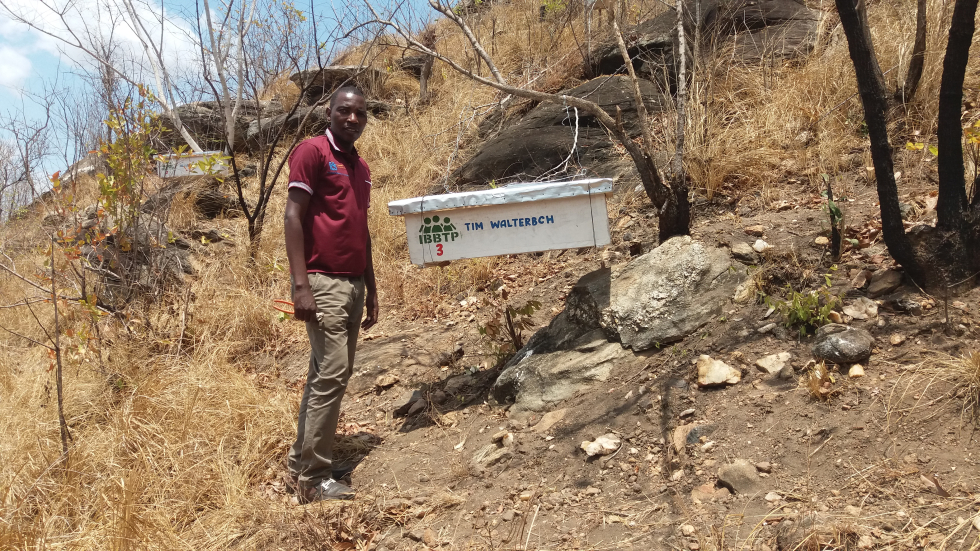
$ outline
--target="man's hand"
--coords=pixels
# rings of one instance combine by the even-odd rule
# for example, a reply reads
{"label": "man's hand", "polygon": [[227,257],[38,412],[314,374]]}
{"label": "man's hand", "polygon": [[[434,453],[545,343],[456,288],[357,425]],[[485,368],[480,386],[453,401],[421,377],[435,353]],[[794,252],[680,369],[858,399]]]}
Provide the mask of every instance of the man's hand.
{"label": "man's hand", "polygon": [[315,300],[310,287],[306,286],[302,287],[298,286],[294,290],[293,294],[294,310],[294,317],[299,320],[305,322],[311,322],[316,320],[317,309]]}
{"label": "man's hand", "polygon": [[368,291],[366,298],[366,315],[361,325],[362,329],[366,330],[372,327],[377,323],[379,316],[379,305],[376,291]]}

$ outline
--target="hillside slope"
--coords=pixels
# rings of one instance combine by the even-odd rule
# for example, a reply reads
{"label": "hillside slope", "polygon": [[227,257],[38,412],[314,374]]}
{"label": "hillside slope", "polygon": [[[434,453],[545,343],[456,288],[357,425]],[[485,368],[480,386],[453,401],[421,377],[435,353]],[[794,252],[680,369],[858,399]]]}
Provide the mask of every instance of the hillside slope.
{"label": "hillside slope", "polygon": [[[547,411],[513,413],[490,397],[500,345],[482,339],[477,328],[499,317],[492,289],[505,285],[508,304],[543,303],[532,319],[537,329],[548,325],[579,278],[603,266],[615,270],[657,246],[655,214],[622,150],[609,214],[614,243],[608,248],[458,261],[444,267],[420,269],[409,264],[402,220],[386,215],[387,201],[425,194],[478,152],[487,139],[478,126],[499,97],[437,62],[428,102],[417,102],[418,82],[408,74],[393,72],[378,98],[400,107],[388,118],[372,120],[357,147],[373,168],[373,206],[370,219],[383,319],[359,344],[357,373],[346,401],[340,448],[360,497],[351,503],[295,507],[283,481],[285,452],[292,440],[308,350],[304,328],[272,310],[272,300],[290,296],[281,220],[286,190],[280,181],[253,261],[244,220],[227,211],[201,212],[201,187],[175,194],[162,220],[188,253],[189,266],[172,284],[112,310],[59,300],[68,454],[61,454],[54,362],[45,347],[57,321],[47,296],[52,220],[47,204],[0,228],[3,261],[23,278],[6,274],[0,284],[0,385],[0,549],[142,549],[662,549],[977,549],[980,488],[970,406],[980,385],[976,358],[980,293],[938,298],[905,286],[907,308],[879,297],[877,316],[842,320],[873,333],[876,347],[860,379],[838,370],[824,393],[808,388],[812,340],[782,327],[780,315],[756,300],[729,303],[721,316],[678,344],[639,353],[619,351],[607,376]],[[880,228],[861,111],[845,46],[829,5],[810,3],[825,16],[814,52],[792,63],[730,64],[722,51],[707,53],[696,71],[688,117],[687,167],[694,186],[694,238],[730,250],[762,239],[773,247],[749,260],[758,292],[774,300],[824,287],[849,307],[869,295],[862,274],[891,266],[876,229]],[[510,77],[553,92],[586,81],[579,50],[582,14],[558,9],[541,18],[539,4],[515,0],[468,16],[480,36],[491,37],[498,66]],[[916,103],[894,117],[894,142],[932,143],[947,4],[932,1],[926,70]],[[913,32],[913,3],[874,3],[873,34],[890,83],[900,82]],[[896,151],[903,202],[909,206],[909,221],[928,223],[934,216],[935,161],[926,149]],[[849,249],[835,270],[818,238],[827,234],[824,175],[831,179],[858,247]],[[704,353],[740,371],[741,382],[718,389],[699,389],[694,361]],[[56,248],[57,288],[74,297],[98,274],[71,275],[71,256]],[[756,489],[730,493],[717,470],[742,458]],[[980,66],[975,55],[968,72],[964,123],[980,118]],[[438,21],[439,49],[465,62],[464,39],[447,21]],[[589,459],[578,446],[609,432],[623,440],[615,455]],[[81,178],[66,202],[80,214],[99,194],[95,180]],[[673,149],[673,112],[669,108],[655,118],[664,152]],[[661,4],[629,3],[628,24],[639,23],[663,11]],[[790,369],[762,374],[755,361],[785,351]],[[403,48],[377,49],[375,67],[395,67]],[[405,418],[394,413],[417,389],[426,402]],[[150,176],[143,189],[148,197],[168,185]],[[491,465],[473,460],[480,450],[500,450]],[[206,190],[231,195],[228,182]]]}

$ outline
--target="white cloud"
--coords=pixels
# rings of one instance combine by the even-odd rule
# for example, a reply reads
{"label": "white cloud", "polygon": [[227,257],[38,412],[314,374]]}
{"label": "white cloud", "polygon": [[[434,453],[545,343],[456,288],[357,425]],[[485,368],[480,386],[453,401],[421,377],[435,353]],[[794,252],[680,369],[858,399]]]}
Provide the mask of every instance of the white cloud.
{"label": "white cloud", "polygon": [[[37,63],[38,58],[46,53],[57,56],[65,68],[81,65],[91,67],[91,57],[71,47],[74,42],[82,42],[87,47],[99,42],[111,42],[116,45],[116,55],[128,66],[133,63],[143,68],[144,79],[151,79],[147,59],[137,31],[138,26],[121,0],[47,0],[54,10],[35,0],[3,0],[3,4],[13,13],[39,28],[35,29],[10,17],[6,10],[0,9],[0,48],[11,51],[16,48],[16,58],[8,58],[5,53],[0,61],[0,83],[22,84],[27,76],[20,72],[26,66],[29,75],[32,59]],[[154,41],[162,41],[164,62],[171,74],[180,74],[192,69],[200,61],[192,23],[165,11],[158,0],[131,0],[137,17]],[[62,10],[67,7],[62,18],[55,10]],[[161,23],[164,14],[167,19]]]}
{"label": "white cloud", "polygon": [[0,46],[0,86],[17,90],[21,88],[32,72],[32,64],[30,59],[14,49],[8,46]]}

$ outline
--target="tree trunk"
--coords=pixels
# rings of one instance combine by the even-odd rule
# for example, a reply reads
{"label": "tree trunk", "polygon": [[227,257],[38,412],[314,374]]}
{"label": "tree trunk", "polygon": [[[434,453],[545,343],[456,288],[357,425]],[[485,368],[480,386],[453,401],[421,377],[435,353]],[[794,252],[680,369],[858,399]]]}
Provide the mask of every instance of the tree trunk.
{"label": "tree trunk", "polygon": [[888,102],[883,76],[873,48],[863,0],[836,0],[837,9],[847,38],[850,56],[854,65],[858,87],[864,109],[866,123],[868,128],[877,189],[882,219],[882,234],[888,250],[892,257],[903,266],[910,277],[921,284],[925,283],[925,273],[904,230],[894,172],[892,153],[886,126]]}
{"label": "tree trunk", "polygon": [[[679,234],[674,226],[682,223],[686,229],[689,225],[689,218],[688,189],[684,167],[687,89],[687,64],[686,39],[684,27],[684,0],[677,0],[676,4],[677,16],[677,46],[679,66],[677,72],[676,129],[675,154],[673,161],[672,177],[670,186],[672,199],[667,202],[661,210],[661,217],[660,228],[660,243],[664,241],[665,233],[669,237]],[[684,234],[689,232],[685,229]]]}
{"label": "tree trunk", "polygon": [[424,102],[428,101],[428,82],[431,75],[431,71],[434,63],[434,59],[432,56],[428,56],[422,67],[419,81],[420,83],[420,101]]}
{"label": "tree trunk", "polygon": [[905,105],[910,104],[914,97],[922,75],[926,45],[927,25],[927,7],[926,0],[917,0],[916,34],[911,58],[903,88],[899,92],[899,98]]}
{"label": "tree trunk", "polygon": [[967,203],[963,160],[961,119],[963,87],[971,43],[975,29],[974,19],[979,0],[957,0],[953,11],[940,88],[939,109],[937,125],[939,194],[937,206],[937,228],[945,230],[956,230],[961,228]]}

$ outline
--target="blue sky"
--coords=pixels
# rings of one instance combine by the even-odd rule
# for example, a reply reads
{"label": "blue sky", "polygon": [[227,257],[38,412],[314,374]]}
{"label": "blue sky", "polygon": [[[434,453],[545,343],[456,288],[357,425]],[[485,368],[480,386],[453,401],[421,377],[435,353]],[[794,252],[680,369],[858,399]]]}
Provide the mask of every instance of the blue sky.
{"label": "blue sky", "polygon": [[[0,114],[25,111],[29,118],[42,117],[43,111],[30,99],[34,95],[43,95],[46,89],[64,90],[81,84],[80,75],[93,65],[87,55],[66,45],[58,40],[12,19],[0,7]],[[71,40],[71,32],[80,33],[88,31],[103,37],[110,37],[134,58],[142,57],[142,49],[135,31],[113,6],[121,6],[121,0],[0,0],[0,4],[32,20],[52,34]],[[170,70],[177,72],[184,70],[199,72],[200,54],[194,43],[195,27],[195,0],[131,0],[144,19],[152,19],[165,12],[169,22],[163,31],[167,63]],[[359,5],[358,1],[313,0],[315,8],[320,13],[321,30],[333,20],[333,9]],[[63,20],[52,11],[44,8],[42,2],[58,7],[71,6]],[[409,0],[409,4],[423,13],[430,11],[424,0]],[[299,0],[294,3],[300,10],[309,11],[309,0]],[[210,0],[212,9],[221,10],[225,4],[220,0]],[[147,72],[142,81],[153,85],[152,75]],[[378,0],[376,6],[380,8],[386,0]]]}

